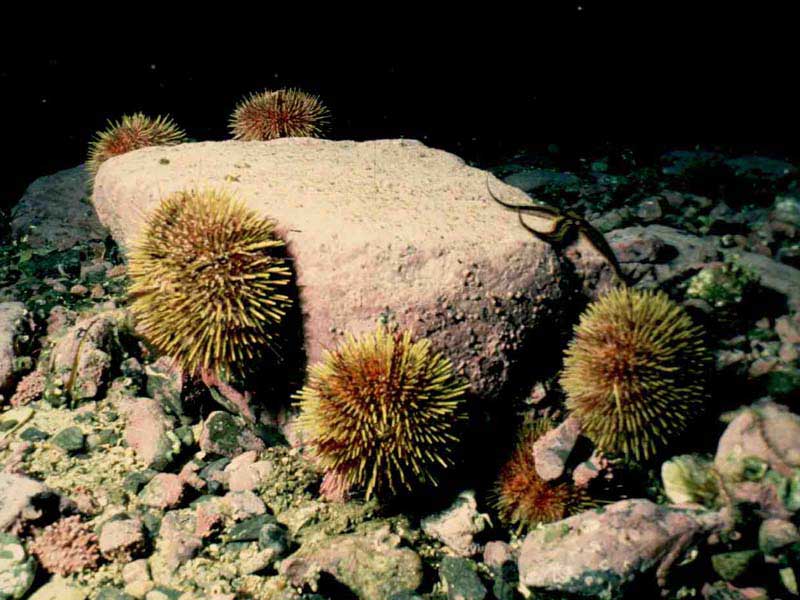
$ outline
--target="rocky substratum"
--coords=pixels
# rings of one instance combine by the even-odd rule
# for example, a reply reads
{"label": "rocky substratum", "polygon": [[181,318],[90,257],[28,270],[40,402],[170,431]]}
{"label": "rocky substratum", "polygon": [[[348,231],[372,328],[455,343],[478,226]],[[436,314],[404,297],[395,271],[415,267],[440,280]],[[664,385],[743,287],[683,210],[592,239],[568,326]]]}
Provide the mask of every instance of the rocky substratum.
{"label": "rocky substratum", "polygon": [[[344,332],[357,334],[373,329],[378,321],[392,321],[430,339],[469,380],[477,394],[494,398],[505,388],[516,356],[542,341],[544,331],[572,322],[579,307],[574,290],[596,292],[611,276],[603,257],[584,239],[577,241],[566,262],[520,226],[514,214],[491,201],[486,184],[508,203],[530,203],[525,194],[455,156],[408,139],[361,142],[306,139],[282,139],[269,142],[208,142],[142,149],[104,162],[95,181],[93,200],[99,218],[124,250],[131,249],[147,216],[166,194],[189,188],[208,187],[229,189],[252,209],[276,222],[296,268],[304,325],[305,347],[310,363],[319,359],[324,349],[336,346]],[[548,220],[530,217],[530,225],[545,230],[552,228]]]}

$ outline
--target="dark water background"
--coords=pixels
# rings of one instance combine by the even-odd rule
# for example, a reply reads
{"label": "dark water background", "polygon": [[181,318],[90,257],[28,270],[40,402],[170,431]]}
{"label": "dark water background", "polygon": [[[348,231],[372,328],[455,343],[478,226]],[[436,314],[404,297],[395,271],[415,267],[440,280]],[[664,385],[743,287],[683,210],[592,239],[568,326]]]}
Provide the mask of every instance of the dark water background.
{"label": "dark water background", "polygon": [[557,11],[528,16],[507,8],[500,18],[465,26],[455,21],[420,32],[364,29],[355,37],[334,30],[323,38],[307,32],[276,41],[272,24],[248,44],[232,43],[231,26],[221,38],[168,30],[175,43],[157,47],[150,43],[154,33],[145,30],[132,40],[128,30],[104,29],[102,36],[77,50],[69,43],[44,45],[47,34],[5,47],[0,55],[0,101],[5,174],[0,183],[0,207],[8,209],[34,178],[83,162],[91,134],[126,112],[169,113],[195,139],[226,139],[228,115],[244,94],[268,87],[296,86],[320,95],[335,117],[328,137],[336,139],[415,138],[486,165],[520,150],[540,150],[557,143],[567,156],[590,151],[601,143],[632,145],[647,160],[665,149],[720,145],[787,157],[800,155],[800,106],[795,89],[799,56],[791,22],[763,7],[740,9],[735,23],[729,22],[731,7],[699,21],[696,8],[681,13],[676,7],[644,16],[625,6],[611,11],[609,2],[561,2]]}

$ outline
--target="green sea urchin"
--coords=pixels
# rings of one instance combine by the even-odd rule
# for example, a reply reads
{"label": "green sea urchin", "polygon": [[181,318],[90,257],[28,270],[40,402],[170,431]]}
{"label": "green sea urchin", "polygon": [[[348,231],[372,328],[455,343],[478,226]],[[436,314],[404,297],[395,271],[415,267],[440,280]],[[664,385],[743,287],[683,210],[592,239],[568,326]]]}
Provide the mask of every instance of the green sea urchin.
{"label": "green sea urchin", "polygon": [[246,141],[262,141],[285,137],[316,137],[320,134],[329,114],[327,110],[317,97],[296,89],[281,89],[273,91],[267,90],[259,93],[255,93],[241,101],[234,110],[230,120],[230,129],[234,139]]}
{"label": "green sea urchin", "polygon": [[274,224],[249,210],[226,192],[210,190],[177,192],[164,198],[149,218],[129,258],[131,309],[138,321],[138,328],[158,350],[172,357],[188,373],[206,372],[215,375],[243,372],[245,361],[255,362],[275,343],[275,330],[291,303],[290,297],[280,292],[290,281],[290,272],[285,261],[276,254],[285,244],[274,236]]}
{"label": "green sea urchin", "polygon": [[432,350],[429,340],[412,341],[411,332],[392,333],[381,327],[376,332],[357,339],[351,336],[336,350],[328,352],[321,363],[312,366],[307,384],[297,395],[301,412],[299,424],[319,466],[327,473],[322,492],[331,497],[343,496],[352,486],[364,487],[366,497],[390,495],[426,482],[436,483],[436,471],[452,464],[452,450],[457,443],[456,428],[463,416],[463,399],[467,386],[454,375],[450,361]]}
{"label": "green sea urchin", "polygon": [[557,521],[594,505],[588,493],[569,482],[544,480],[537,472],[533,450],[534,442],[552,428],[552,423],[544,418],[525,426],[511,457],[501,469],[494,491],[494,505],[502,522],[515,527],[520,531],[527,529],[539,523],[547,523]]}
{"label": "green sea urchin", "polygon": [[97,133],[90,146],[87,168],[92,177],[96,174],[101,164],[111,157],[149,146],[162,146],[180,144],[187,140],[186,134],[168,116],[159,116],[154,119],[146,116],[140,112],[132,115],[125,115],[116,123],[109,121],[106,129]]}
{"label": "green sea urchin", "polygon": [[581,421],[584,433],[603,452],[622,455],[627,459],[646,460],[653,456],[661,446],[685,429],[689,422],[703,407],[706,396],[706,378],[710,358],[704,346],[702,329],[694,324],[686,312],[661,292],[642,291],[624,287],[612,291],[588,307],[575,328],[575,336],[567,350],[560,382],[567,395],[567,406]]}

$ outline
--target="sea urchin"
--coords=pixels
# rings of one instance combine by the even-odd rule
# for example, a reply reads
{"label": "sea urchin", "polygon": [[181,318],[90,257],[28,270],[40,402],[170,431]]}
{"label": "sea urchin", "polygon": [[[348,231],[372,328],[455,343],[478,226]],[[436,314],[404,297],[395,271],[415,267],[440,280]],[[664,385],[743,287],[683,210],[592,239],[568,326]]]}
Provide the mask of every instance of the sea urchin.
{"label": "sea urchin", "polygon": [[274,91],[266,91],[253,94],[239,103],[232,114],[230,121],[230,129],[234,139],[246,141],[264,141],[284,137],[317,137],[321,132],[323,126],[327,121],[329,113],[317,97],[295,89],[281,89]]}
{"label": "sea urchin", "polygon": [[301,412],[299,424],[319,466],[326,472],[327,496],[332,497],[344,495],[353,485],[364,488],[366,497],[391,495],[424,482],[436,483],[435,471],[452,464],[452,450],[457,443],[456,428],[463,416],[463,398],[467,386],[455,376],[449,360],[433,351],[429,340],[412,341],[411,332],[393,333],[381,328],[358,339],[351,336],[336,350],[328,352],[322,362],[311,367],[308,382],[297,396]]}
{"label": "sea urchin", "polygon": [[582,488],[577,487],[569,482],[545,480],[537,473],[533,449],[534,443],[552,427],[552,423],[544,418],[525,426],[511,457],[501,469],[494,492],[495,507],[502,522],[514,526],[520,531],[527,529],[539,523],[547,523],[560,520],[594,505],[588,493]]}
{"label": "sea urchin", "polygon": [[290,298],[279,291],[290,282],[290,272],[284,259],[275,254],[285,244],[274,236],[274,224],[251,211],[226,192],[213,190],[180,191],[164,198],[149,218],[129,258],[131,309],[138,322],[138,328],[159,351],[174,358],[180,367],[192,375],[202,371],[218,374],[242,373],[246,361],[255,361],[274,345],[276,328],[291,303]]}
{"label": "sea urchin", "polygon": [[646,460],[653,456],[662,445],[684,430],[692,418],[702,409],[706,396],[706,380],[709,358],[703,343],[702,329],[694,325],[687,313],[662,292],[642,291],[624,287],[612,291],[591,305],[582,316],[566,354],[560,383],[567,395],[567,406],[581,421],[584,434],[603,452],[620,455],[627,459]]}
{"label": "sea urchin", "polygon": [[124,115],[119,122],[115,123],[109,121],[106,129],[97,133],[90,146],[87,168],[90,174],[94,176],[102,163],[112,157],[138,149],[151,146],[163,146],[179,144],[187,140],[186,134],[167,116],[159,116],[154,119],[146,116],[140,112],[132,115]]}

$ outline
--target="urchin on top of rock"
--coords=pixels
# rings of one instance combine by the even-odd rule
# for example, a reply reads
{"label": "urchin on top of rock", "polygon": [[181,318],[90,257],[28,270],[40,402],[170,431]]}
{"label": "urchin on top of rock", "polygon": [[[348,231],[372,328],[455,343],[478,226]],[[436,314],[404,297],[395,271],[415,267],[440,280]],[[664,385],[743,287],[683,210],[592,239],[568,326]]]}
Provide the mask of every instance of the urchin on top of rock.
{"label": "urchin on top of rock", "polygon": [[[262,142],[207,142],[147,148],[112,158],[102,165],[95,180],[93,202],[99,217],[125,251],[132,245],[147,216],[166,194],[189,188],[226,188],[253,209],[277,222],[277,231],[286,241],[296,271],[304,320],[305,348],[310,362],[320,358],[323,350],[337,345],[343,332],[361,333],[374,327],[379,319],[389,319],[430,338],[468,378],[478,393],[497,393],[507,381],[514,354],[541,345],[540,333],[576,315],[571,298],[611,276],[602,256],[584,239],[572,247],[568,261],[560,261],[550,247],[534,238],[519,225],[516,215],[492,202],[487,192],[487,172],[468,166],[456,156],[410,140],[384,140],[361,142],[293,138]],[[492,191],[510,203],[529,202],[522,192],[488,176]],[[553,225],[545,219],[530,216],[530,225],[546,231]]]}

